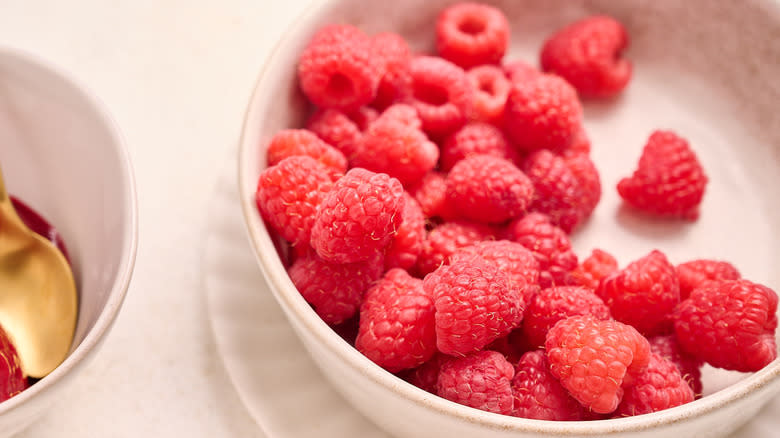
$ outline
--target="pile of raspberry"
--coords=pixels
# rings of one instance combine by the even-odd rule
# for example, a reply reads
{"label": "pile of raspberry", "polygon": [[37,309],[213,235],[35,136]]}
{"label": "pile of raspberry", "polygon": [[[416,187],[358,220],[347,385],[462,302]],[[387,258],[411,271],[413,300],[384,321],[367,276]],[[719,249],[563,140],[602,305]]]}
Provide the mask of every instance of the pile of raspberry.
{"label": "pile of raspberry", "polygon": [[[628,85],[633,67],[620,54],[628,45],[628,33],[618,21],[606,16],[587,17],[553,33],[540,50],[540,70],[523,61],[503,59],[509,43],[509,22],[500,10],[481,4],[460,2],[442,11],[435,25],[436,55],[415,54],[400,35],[388,32],[369,36],[352,26],[334,25],[319,29],[301,55],[298,67],[299,86],[314,108],[304,128],[279,131],[267,144],[267,168],[259,175],[256,204],[268,228],[278,236],[278,249],[292,281],[313,310],[348,342],[379,366],[425,390],[464,405],[496,413],[545,420],[587,420],[646,414],[687,403],[702,395],[701,368],[704,363],[731,370],[754,372],[776,358],[777,295],[767,287],[745,280],[729,262],[696,259],[675,266],[657,249],[621,268],[613,256],[598,248],[580,263],[568,235],[586,223],[601,198],[601,183],[583,124],[581,99],[612,99]],[[655,131],[647,141],[635,171],[616,186],[624,201],[643,214],[671,220],[696,220],[708,178],[686,140],[670,131]]]}

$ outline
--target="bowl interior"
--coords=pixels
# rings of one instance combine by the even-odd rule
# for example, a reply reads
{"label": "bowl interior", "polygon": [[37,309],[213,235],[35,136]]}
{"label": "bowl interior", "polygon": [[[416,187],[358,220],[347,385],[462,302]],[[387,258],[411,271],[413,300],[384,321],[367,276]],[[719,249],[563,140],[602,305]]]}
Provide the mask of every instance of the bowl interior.
{"label": "bowl interior", "polygon": [[127,155],[117,129],[99,104],[71,81],[32,56],[7,48],[0,48],[0,156],[7,189],[43,215],[61,232],[71,257],[80,300],[77,326],[71,352],[78,349],[103,314],[111,319],[121,303],[131,270],[135,247],[135,197],[133,179]]}
{"label": "bowl interior", "polygon": [[[509,18],[512,34],[511,50],[504,60],[522,59],[537,65],[540,45],[551,32],[574,20],[595,13],[608,13],[625,24],[632,40],[626,55],[634,64],[634,78],[625,93],[609,102],[585,102],[585,126],[593,146],[592,156],[602,178],[603,198],[591,220],[571,237],[577,254],[583,257],[595,247],[615,253],[622,266],[656,248],[663,250],[674,264],[697,258],[725,259],[735,264],[745,277],[780,291],[780,272],[776,268],[780,247],[777,225],[780,221],[780,123],[775,108],[780,98],[780,63],[768,61],[780,59],[780,47],[768,35],[776,35],[780,24],[780,8],[776,2],[759,0],[734,3],[655,1],[555,1],[502,0],[489,2],[501,8]],[[312,34],[323,24],[350,23],[369,33],[392,31],[402,34],[416,51],[431,52],[434,46],[434,21],[439,11],[452,1],[441,0],[425,1],[364,2],[357,0],[317,2],[286,34],[264,68],[247,112],[239,159],[239,190],[249,233],[262,268],[291,320],[309,336],[373,379],[390,386],[388,375],[356,354],[324,325],[296,292],[274,252],[271,238],[254,208],[254,191],[259,173],[265,166],[265,144],[281,128],[300,127],[311,109],[296,86],[296,59]],[[651,220],[622,207],[615,186],[620,178],[631,174],[646,139],[654,129],[672,129],[688,139],[711,179],[698,222],[691,223]],[[747,381],[742,388],[775,379],[780,372],[780,362],[775,361],[755,376],[706,368],[704,374],[705,394],[713,394],[726,387],[732,390],[691,404],[710,408],[745,393],[737,391],[734,382]],[[416,397],[412,389],[399,388],[404,396]],[[669,420],[675,413],[652,414]],[[507,419],[509,427],[518,426]]]}

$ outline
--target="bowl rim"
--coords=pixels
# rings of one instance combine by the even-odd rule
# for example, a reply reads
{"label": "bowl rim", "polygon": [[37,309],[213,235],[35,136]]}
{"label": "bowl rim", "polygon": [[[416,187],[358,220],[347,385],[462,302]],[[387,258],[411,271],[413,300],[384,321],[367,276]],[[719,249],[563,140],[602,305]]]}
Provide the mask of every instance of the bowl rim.
{"label": "bowl rim", "polygon": [[[602,420],[566,422],[520,418],[483,411],[437,397],[393,375],[371,361],[348,344],[319,317],[295,288],[277,254],[269,233],[256,208],[253,188],[258,175],[254,173],[256,164],[250,160],[253,149],[260,146],[249,141],[256,121],[260,120],[273,92],[273,87],[263,87],[265,80],[274,73],[274,68],[282,67],[286,48],[293,45],[316,25],[320,17],[336,0],[311,0],[281,35],[263,64],[245,111],[237,157],[237,183],[245,229],[257,262],[273,294],[284,310],[288,319],[293,319],[312,335],[314,339],[354,372],[394,393],[396,397],[407,400],[418,408],[490,429],[553,436],[600,436],[662,427],[708,415],[721,408],[742,400],[754,391],[770,385],[780,386],[780,357],[762,369],[719,391],[684,405],[645,415]],[[780,17],[780,0],[763,0],[758,2],[760,6],[770,9],[775,16]]]}
{"label": "bowl rim", "polygon": [[95,351],[110,330],[123,304],[132,276],[136,260],[138,241],[138,208],[136,184],[133,168],[126,141],[117,123],[102,100],[69,72],[36,54],[20,48],[0,43],[0,57],[11,58],[31,68],[40,70],[57,77],[88,104],[96,117],[105,127],[112,139],[110,146],[116,150],[121,172],[119,176],[125,183],[125,208],[128,213],[122,231],[124,242],[116,274],[105,303],[91,329],[87,331],[83,339],[53,371],[25,390],[0,404],[0,416],[21,408],[40,393],[49,392],[53,387],[60,386],[73,369],[83,364]]}

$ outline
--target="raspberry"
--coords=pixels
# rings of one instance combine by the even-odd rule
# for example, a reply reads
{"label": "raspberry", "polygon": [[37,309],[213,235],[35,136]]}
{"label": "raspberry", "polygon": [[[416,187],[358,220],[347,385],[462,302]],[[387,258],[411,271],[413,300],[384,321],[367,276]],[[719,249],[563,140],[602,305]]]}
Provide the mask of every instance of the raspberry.
{"label": "raspberry", "polygon": [[683,350],[715,367],[745,372],[757,371],[777,357],[775,330],[777,326],[777,312],[778,296],[774,291],[764,286],[745,280],[727,280],[707,283],[693,291],[688,299],[680,303],[675,312],[674,325],[677,338]]}
{"label": "raspberry", "polygon": [[613,320],[599,320],[591,316],[576,316],[559,321],[548,333],[545,344],[551,372],[580,404],[594,412],[604,414],[613,412],[617,407],[623,395],[623,383],[629,383],[648,363],[650,354],[648,341],[632,327]]}
{"label": "raspberry", "polygon": [[491,342],[507,334],[520,323],[523,315],[523,302],[517,291],[510,286],[509,276],[495,265],[475,255],[470,257],[464,257],[443,266],[425,277],[423,285],[426,291],[434,297],[436,312],[436,334],[438,350],[443,353],[460,356],[480,350]]}
{"label": "raspberry", "polygon": [[416,129],[422,129],[422,122],[419,117],[415,108],[407,104],[400,104],[394,104],[384,110],[381,115],[377,120],[398,122]]}
{"label": "raspberry", "polygon": [[262,216],[273,229],[294,246],[301,244],[308,244],[312,227],[314,223],[315,212],[332,186],[332,181],[327,168],[309,156],[293,156],[283,160],[276,165],[266,169],[260,175],[256,192],[256,200],[257,206]]}
{"label": "raspberry", "polygon": [[509,415],[513,410],[513,399],[511,383],[514,373],[512,365],[499,353],[491,351],[482,351],[468,356],[448,361],[441,366],[437,386],[437,392],[439,396],[457,403],[490,412]]}
{"label": "raspberry", "polygon": [[436,217],[444,219],[451,219],[458,216],[446,199],[446,178],[443,174],[433,171],[426,174],[419,183],[409,189],[410,192],[420,204],[426,218],[431,218]]}
{"label": "raspberry", "polygon": [[443,364],[455,359],[451,356],[446,355],[436,352],[432,358],[418,367],[403,373],[401,377],[408,382],[415,386],[433,394],[437,392],[438,377]]}
{"label": "raspberry", "polygon": [[657,354],[651,353],[647,367],[635,377],[633,384],[626,388],[621,402],[616,412],[616,416],[630,416],[646,414],[667,409],[694,401],[694,394],[692,389],[682,377],[677,367],[671,362]]}
{"label": "raspberry", "polygon": [[381,277],[383,265],[380,258],[376,257],[372,260],[358,263],[344,264],[330,263],[314,254],[297,260],[288,271],[291,280],[303,297],[314,309],[317,314],[328,324],[338,324],[344,322],[354,315],[360,306],[363,294],[370,287],[371,283]]}
{"label": "raspberry", "polygon": [[451,255],[461,248],[470,246],[482,240],[490,239],[493,235],[493,231],[488,226],[462,221],[454,221],[442,224],[431,230],[427,237],[423,242],[422,249],[418,258],[417,269],[418,273],[423,276],[433,271],[443,264],[447,263]]}
{"label": "raspberry", "polygon": [[350,161],[357,152],[357,148],[362,137],[362,132],[377,116],[376,112],[372,109],[364,107],[356,111],[348,113],[333,109],[321,109],[314,113],[306,123],[306,128],[315,133],[319,138],[341,151]]}
{"label": "raspberry", "polygon": [[471,69],[467,71],[467,75],[475,90],[473,119],[484,122],[494,124],[499,124],[503,117],[504,110],[511,85],[509,81],[501,68],[493,65],[482,65]]}
{"label": "raspberry", "polygon": [[564,153],[563,158],[565,163],[579,183],[582,191],[583,199],[576,204],[579,205],[580,224],[590,217],[601,199],[601,183],[598,171],[587,153],[575,152],[570,148],[571,153]]}
{"label": "raspberry", "polygon": [[580,126],[580,128],[569,146],[565,151],[566,153],[579,154],[589,154],[591,151],[591,144],[586,132],[584,128]]}
{"label": "raspberry", "polygon": [[482,241],[461,249],[452,255],[449,261],[454,262],[461,258],[477,255],[490,262],[494,263],[509,276],[512,287],[516,289],[520,295],[524,307],[536,293],[538,289],[539,265],[533,254],[527,249],[518,243],[505,240],[498,241]]}
{"label": "raspberry", "polygon": [[422,243],[425,238],[425,219],[422,211],[418,203],[412,196],[405,192],[404,195],[405,201],[402,213],[402,221],[393,240],[387,250],[385,256],[385,270],[398,267],[407,270],[411,269],[416,263],[422,247]]}
{"label": "raspberry", "polygon": [[408,99],[408,103],[415,107],[423,124],[423,128],[430,136],[444,136],[458,129],[466,122],[472,111],[474,95],[475,91],[465,72],[459,67],[443,59],[429,56],[419,56],[412,59],[411,64],[411,70],[413,85],[413,95]]}
{"label": "raspberry", "polygon": [[535,350],[524,354],[515,368],[515,375],[512,381],[512,389],[514,397],[514,410],[512,415],[518,417],[542,420],[565,421],[572,421],[583,420],[583,408],[567,391],[555,377],[549,372],[549,365],[543,350]]}
{"label": "raspberry", "polygon": [[582,109],[575,90],[564,80],[554,75],[542,74],[524,81],[513,81],[505,109],[505,129],[508,136],[519,148],[528,151],[545,148],[555,151],[561,151],[570,145],[580,129],[582,113]]}
{"label": "raspberry", "polygon": [[457,162],[469,156],[483,154],[499,157],[518,164],[520,159],[515,149],[510,146],[502,132],[497,128],[489,124],[477,122],[472,122],[461,128],[446,139],[441,149],[441,169],[449,172]]}
{"label": "raspberry", "polygon": [[298,76],[301,88],[310,101],[320,107],[344,110],[354,110],[371,102],[375,97],[381,73],[381,64],[372,51],[370,40],[357,28],[347,25],[334,25],[325,27],[318,31],[301,54],[298,66]]}
{"label": "raspberry", "polygon": [[520,60],[516,60],[506,64],[503,66],[503,70],[506,76],[512,83],[517,82],[524,82],[533,80],[542,75],[540,71],[526,62]]}
{"label": "raspberry", "polygon": [[626,86],[631,78],[632,66],[630,62],[621,58],[621,53],[629,46],[629,37],[622,24],[609,16],[591,16],[571,24],[553,34],[544,44],[541,53],[541,66],[544,71],[556,74],[567,80],[584,97],[606,98],[620,93]]}
{"label": "raspberry", "polygon": [[522,329],[529,344],[534,348],[543,348],[548,331],[559,321],[573,316],[590,315],[596,319],[603,320],[611,319],[609,309],[600,298],[591,291],[579,286],[559,286],[541,290],[531,299],[525,311]]}
{"label": "raspberry", "polygon": [[381,116],[378,120],[374,122],[364,134],[358,153],[352,160],[353,166],[387,174],[398,179],[406,187],[419,181],[424,175],[435,167],[439,157],[439,149],[434,143],[430,142],[422,131],[411,126]]}
{"label": "raspberry", "polygon": [[376,96],[372,104],[375,108],[384,109],[391,105],[404,99],[411,94],[412,84],[410,71],[411,51],[407,43],[400,35],[389,32],[375,34],[372,39],[372,45],[375,55],[380,59],[384,66],[384,73],[380,80]]}
{"label": "raspberry", "polygon": [[677,275],[679,280],[681,300],[688,298],[691,292],[698,287],[709,281],[736,280],[741,278],[739,271],[731,264],[725,261],[705,260],[696,260],[680,264],[676,268]]}
{"label": "raspberry", "polygon": [[21,362],[16,349],[6,331],[0,325],[0,354],[4,360],[1,362],[0,371],[0,401],[4,401],[14,396],[24,390],[29,386],[21,368]]}
{"label": "raspberry", "polygon": [[619,194],[628,204],[641,211],[659,216],[694,220],[698,218],[700,204],[704,195],[708,179],[696,156],[686,140],[669,131],[654,131],[650,137],[642,152],[637,169],[631,177],[621,179],[617,187]]}
{"label": "raspberry", "polygon": [[594,249],[589,257],[584,260],[572,273],[580,284],[589,289],[594,291],[598,288],[600,280],[618,270],[618,264],[616,259],[611,254],[599,249]]}
{"label": "raspberry", "polygon": [[384,174],[379,174],[360,168],[353,168],[334,184],[333,188],[323,199],[320,207],[317,211],[311,231],[311,245],[323,259],[336,263],[351,263],[367,260],[384,251],[393,238],[401,222],[404,201],[403,188],[399,181]]}
{"label": "raspberry", "polygon": [[674,268],[662,252],[655,250],[647,255],[631,263],[625,268],[603,279],[597,289],[597,293],[609,307],[613,317],[617,320],[634,326],[640,332],[648,336],[671,332],[671,321],[670,317],[675,307],[680,302],[679,285]]}
{"label": "raspberry", "polygon": [[286,129],[278,132],[270,141],[267,150],[267,156],[268,166],[272,166],[277,164],[283,159],[291,156],[302,155],[310,156],[328,168],[332,169],[332,174],[339,175],[347,171],[347,161],[344,155],[338,150],[327,144],[310,131],[299,129]]}
{"label": "raspberry", "polygon": [[533,185],[526,175],[513,164],[507,160],[489,155],[482,154],[470,156],[456,163],[447,177],[447,199],[463,218],[486,223],[498,223],[515,218],[523,214],[530,203],[534,193]]}
{"label": "raspberry", "polygon": [[684,380],[688,383],[692,390],[695,397],[700,397],[702,394],[701,369],[703,362],[683,352],[675,335],[665,335],[663,336],[656,336],[648,339],[652,352],[657,354],[674,364],[678,369]]}
{"label": "raspberry", "polygon": [[529,209],[547,215],[551,222],[569,234],[584,218],[590,206],[584,204],[591,201],[586,194],[583,186],[568,166],[563,158],[547,150],[540,150],[529,155],[522,165],[523,170],[534,185],[534,198]]}
{"label": "raspberry", "polygon": [[514,221],[507,228],[506,235],[508,239],[519,243],[531,251],[539,263],[540,270],[539,285],[543,288],[566,285],[577,285],[576,279],[570,274],[577,266],[577,257],[572,250],[571,244],[565,232],[552,224],[546,216],[538,213],[531,213]]}
{"label": "raspberry", "polygon": [[483,4],[473,3],[459,3],[444,9],[439,16],[436,25],[436,38],[437,50],[442,57],[464,68],[468,68],[483,64],[498,64],[506,51],[509,43],[509,25],[505,16],[500,10]]}
{"label": "raspberry", "polygon": [[392,269],[385,274],[384,278],[366,292],[360,310],[360,324],[355,346],[360,352],[380,366],[391,372],[396,372],[421,365],[432,357],[437,352],[433,300],[423,289],[422,280],[411,277],[403,269]]}

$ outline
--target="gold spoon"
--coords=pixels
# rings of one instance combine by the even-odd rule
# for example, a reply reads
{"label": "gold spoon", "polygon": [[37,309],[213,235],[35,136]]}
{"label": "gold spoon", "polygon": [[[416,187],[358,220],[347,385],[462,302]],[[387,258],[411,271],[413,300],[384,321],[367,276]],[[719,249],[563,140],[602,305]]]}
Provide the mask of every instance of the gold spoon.
{"label": "gold spoon", "polygon": [[34,378],[42,378],[59,365],[67,356],[74,334],[77,315],[77,294],[73,275],[69,264],[61,252],[49,241],[29,229],[17,214],[5,189],[2,174],[0,170],[0,323],[12,339],[19,355],[24,374]]}

